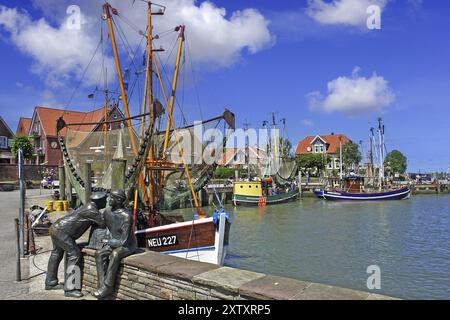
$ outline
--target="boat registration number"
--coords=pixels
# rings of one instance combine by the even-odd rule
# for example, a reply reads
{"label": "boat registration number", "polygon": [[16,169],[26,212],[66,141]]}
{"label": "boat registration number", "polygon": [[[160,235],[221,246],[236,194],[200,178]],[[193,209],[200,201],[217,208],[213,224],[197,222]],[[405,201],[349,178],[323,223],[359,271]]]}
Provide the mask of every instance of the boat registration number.
{"label": "boat registration number", "polygon": [[179,244],[178,240],[177,235],[169,235],[165,236],[151,237],[147,238],[148,247],[150,248],[163,247],[175,245]]}

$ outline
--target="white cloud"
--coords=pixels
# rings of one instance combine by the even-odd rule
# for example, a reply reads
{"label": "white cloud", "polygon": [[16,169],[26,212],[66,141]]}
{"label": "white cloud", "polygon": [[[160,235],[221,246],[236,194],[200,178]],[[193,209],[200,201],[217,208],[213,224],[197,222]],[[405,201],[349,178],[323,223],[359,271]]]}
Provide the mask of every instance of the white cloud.
{"label": "white cloud", "polygon": [[[27,13],[16,8],[8,8],[4,6],[0,6],[0,26],[10,34],[10,40],[25,54],[31,56],[33,60],[32,71],[37,74],[41,75],[45,80],[47,86],[55,88],[60,87],[62,83],[71,78],[80,79],[86,66],[87,66],[97,47],[99,40],[92,32],[92,28],[89,28],[89,17],[82,17],[83,27],[79,30],[69,30],[65,21],[57,27],[53,27],[43,18],[34,21]],[[101,70],[101,55],[100,50],[92,62],[89,70],[84,80],[84,85],[92,85],[99,82]],[[114,67],[112,59],[106,56],[105,63],[111,70]]]}
{"label": "white cloud", "polygon": [[366,11],[369,6],[374,5],[378,5],[382,11],[389,0],[332,0],[330,3],[323,0],[308,0],[307,14],[319,23],[329,25],[336,24],[340,24],[354,26],[366,26],[366,21],[369,16]]}
{"label": "white cloud", "polygon": [[308,119],[304,119],[302,120],[301,121],[302,125],[306,127],[312,127],[314,126],[314,122],[312,120]]}
{"label": "white cloud", "polygon": [[389,88],[388,81],[374,73],[370,78],[363,77],[359,75],[360,68],[355,67],[351,77],[342,76],[327,83],[328,92],[325,98],[319,91],[315,91],[308,94],[309,103],[311,110],[329,112],[341,112],[352,115],[357,115],[369,112],[379,112],[389,106],[394,102],[395,98],[393,91]]}

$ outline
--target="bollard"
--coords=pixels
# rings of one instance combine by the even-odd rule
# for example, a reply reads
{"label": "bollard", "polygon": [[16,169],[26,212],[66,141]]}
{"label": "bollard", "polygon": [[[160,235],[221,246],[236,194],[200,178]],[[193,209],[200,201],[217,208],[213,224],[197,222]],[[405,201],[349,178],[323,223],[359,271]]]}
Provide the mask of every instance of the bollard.
{"label": "bollard", "polygon": [[112,172],[111,185],[111,189],[114,190],[120,189],[124,190],[125,181],[126,159],[112,159]]}
{"label": "bollard", "polygon": [[16,242],[17,246],[16,257],[16,281],[19,282],[21,281],[21,266],[20,257],[21,253],[20,244],[20,230],[19,219],[15,217],[14,221],[16,233]]}
{"label": "bollard", "polygon": [[58,170],[59,188],[60,200],[65,200],[67,199],[66,192],[66,188],[65,184],[66,180],[64,166],[59,166]]}
{"label": "bollard", "polygon": [[91,165],[90,161],[85,163],[84,172],[85,192],[85,199],[83,199],[83,204],[87,205],[90,201],[91,193],[91,187],[92,179],[91,172]]}

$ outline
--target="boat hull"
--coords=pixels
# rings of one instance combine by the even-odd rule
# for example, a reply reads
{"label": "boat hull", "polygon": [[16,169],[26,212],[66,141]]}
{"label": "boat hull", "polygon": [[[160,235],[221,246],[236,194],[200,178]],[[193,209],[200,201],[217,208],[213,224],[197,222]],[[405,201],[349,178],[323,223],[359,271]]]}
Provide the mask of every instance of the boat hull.
{"label": "boat hull", "polygon": [[327,200],[334,201],[376,201],[399,200],[409,198],[411,192],[409,188],[403,188],[397,190],[375,193],[350,193],[335,191],[318,190],[314,191],[315,195],[320,198]]}
{"label": "boat hull", "polygon": [[229,221],[225,217],[225,215],[220,215],[219,221],[215,224],[212,217],[184,222],[174,223],[167,225],[136,231],[136,235],[138,242],[138,246],[149,250],[197,261],[215,264],[222,265],[225,258],[228,244],[230,225]]}
{"label": "boat hull", "polygon": [[[282,203],[294,200],[298,198],[299,190],[297,189],[286,193],[270,196],[265,197],[266,199],[265,204],[268,205]],[[233,201],[235,205],[244,205],[255,206],[259,205],[262,197],[260,196],[243,195],[233,194]]]}

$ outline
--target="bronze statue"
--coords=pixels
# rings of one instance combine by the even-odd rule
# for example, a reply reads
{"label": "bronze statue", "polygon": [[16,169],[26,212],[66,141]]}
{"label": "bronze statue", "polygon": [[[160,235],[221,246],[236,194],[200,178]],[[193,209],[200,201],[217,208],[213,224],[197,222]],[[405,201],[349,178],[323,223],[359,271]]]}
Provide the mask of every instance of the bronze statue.
{"label": "bronze statue", "polygon": [[131,209],[125,207],[126,197],[124,190],[116,190],[111,192],[109,202],[111,210],[106,210],[104,215],[106,227],[108,231],[109,237],[103,240],[104,246],[100,249],[96,251],[96,260],[98,283],[98,290],[94,292],[94,296],[100,299],[109,296],[113,292],[117,272],[122,259],[134,253],[137,247],[137,241],[134,233],[133,222],[133,215]]}
{"label": "bronze statue", "polygon": [[59,219],[49,227],[49,232],[53,245],[53,249],[50,257],[48,263],[47,273],[45,283],[45,289],[50,290],[58,287],[58,280],[57,275],[59,265],[66,251],[67,255],[67,266],[65,272],[65,277],[64,286],[65,296],[72,297],[82,297],[81,284],[75,287],[71,281],[72,270],[78,271],[78,276],[82,275],[79,265],[81,255],[80,250],[75,241],[84,234],[91,225],[95,224],[101,227],[105,227],[105,222],[103,217],[99,210],[105,208],[107,195],[101,192],[91,194],[89,203],[81,207],[69,214]]}

